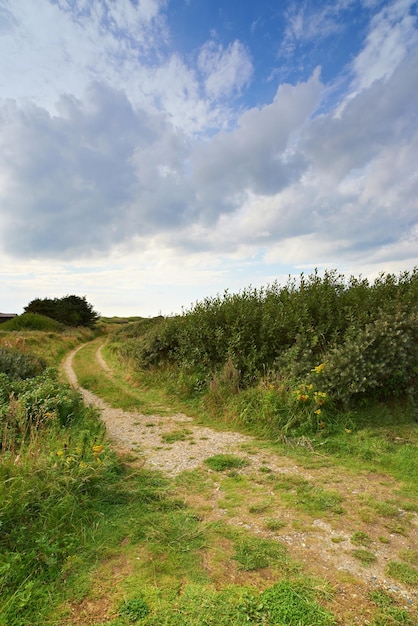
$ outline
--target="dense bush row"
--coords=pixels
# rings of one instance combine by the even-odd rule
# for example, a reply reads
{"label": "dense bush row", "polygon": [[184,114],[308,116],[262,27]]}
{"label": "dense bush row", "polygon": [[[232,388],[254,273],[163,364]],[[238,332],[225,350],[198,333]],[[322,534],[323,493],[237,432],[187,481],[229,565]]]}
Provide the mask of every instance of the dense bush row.
{"label": "dense bush row", "polygon": [[[237,294],[226,293],[222,296],[207,298],[179,316],[157,320],[146,328],[140,325],[131,327],[120,345],[121,350],[141,367],[169,364],[195,373],[203,386],[208,385],[224,370],[226,364],[233,365],[240,388],[255,386],[263,378],[292,380],[295,385],[303,382],[331,395],[334,401],[347,402],[370,395],[376,398],[408,394],[412,397],[416,388],[418,355],[418,269],[398,275],[382,274],[372,283],[366,279],[352,277],[347,280],[335,271],[328,271],[321,277],[317,271],[309,276],[301,275],[299,280],[291,279],[283,287],[276,283],[261,289],[247,289]],[[129,329],[121,329],[115,340],[120,341]]]}

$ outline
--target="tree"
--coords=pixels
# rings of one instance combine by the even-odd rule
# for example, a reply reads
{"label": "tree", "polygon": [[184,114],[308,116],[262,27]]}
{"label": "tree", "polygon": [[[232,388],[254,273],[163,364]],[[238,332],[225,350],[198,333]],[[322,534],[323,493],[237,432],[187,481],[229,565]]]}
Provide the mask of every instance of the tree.
{"label": "tree", "polygon": [[87,301],[85,297],[81,297],[74,295],[68,295],[64,297],[51,299],[47,298],[43,299],[38,298],[31,301],[23,310],[27,313],[36,313],[44,315],[61,323],[70,326],[83,326],[90,327],[94,325],[100,316]]}

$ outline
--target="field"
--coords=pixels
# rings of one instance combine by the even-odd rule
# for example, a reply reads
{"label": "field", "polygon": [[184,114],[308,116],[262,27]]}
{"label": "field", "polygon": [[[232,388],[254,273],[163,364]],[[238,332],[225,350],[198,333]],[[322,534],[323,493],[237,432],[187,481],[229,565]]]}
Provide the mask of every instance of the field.
{"label": "field", "polygon": [[[382,277],[372,285],[353,279],[347,282],[330,272],[323,280],[314,274],[300,283],[205,301],[177,318],[106,320],[100,332],[26,329],[0,331],[0,349],[3,366],[1,421],[1,589],[0,624],[11,626],[27,624],[196,625],[356,625],[418,624],[418,493],[417,423],[415,397],[417,373],[417,272],[399,277]],[[85,407],[78,393],[68,388],[58,367],[66,353],[84,343],[72,362],[81,385],[113,407],[136,413],[137,429],[154,431],[159,445],[146,446],[147,437],[114,447],[94,407]],[[193,459],[194,467],[167,472],[150,468],[146,458],[164,459],[178,451]],[[206,440],[209,431],[219,443],[226,433],[237,432],[244,439],[233,448],[214,454]],[[191,421],[177,424],[179,414]],[[96,360],[99,347],[105,362]]]}

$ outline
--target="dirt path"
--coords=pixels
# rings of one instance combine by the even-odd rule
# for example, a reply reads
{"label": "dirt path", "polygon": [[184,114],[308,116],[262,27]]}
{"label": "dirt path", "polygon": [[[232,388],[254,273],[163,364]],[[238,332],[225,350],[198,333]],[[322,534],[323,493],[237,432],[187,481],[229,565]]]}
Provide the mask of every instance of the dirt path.
{"label": "dirt path", "polygon": [[[195,493],[188,488],[180,489],[182,497],[208,521],[222,519],[258,535],[276,539],[286,544],[292,557],[302,562],[306,571],[328,579],[337,591],[334,612],[346,615],[342,624],[366,624],[373,608],[367,595],[370,591],[380,589],[389,593],[418,620],[418,589],[389,578],[386,572],[389,561],[400,561],[400,555],[418,555],[418,515],[403,508],[397,493],[398,485],[388,476],[359,471],[356,475],[334,465],[325,457],[307,467],[299,466],[291,459],[263,449],[255,439],[238,433],[220,432],[195,424],[192,418],[180,413],[168,417],[144,415],[112,408],[91,392],[80,388],[85,402],[98,407],[109,434],[118,449],[135,455],[138,463],[161,471],[174,478],[186,470],[205,471],[211,484],[210,493]],[[250,464],[238,471],[245,479],[245,496],[240,504],[229,508],[219,473],[210,471],[203,463],[206,458],[219,453],[232,453],[246,458]],[[296,506],[285,497],[294,495],[297,502],[301,485],[311,485],[316,493],[337,494],[342,501],[341,509],[329,507],[315,516],[305,510],[303,504]],[[358,547],[351,541],[356,532],[368,537],[367,550],[375,556],[375,561],[365,565],[352,553]],[[79,386],[71,363],[76,350],[66,357],[63,368],[73,387]],[[96,355],[97,365],[107,377],[112,375],[98,348]],[[284,527],[274,531],[268,530],[266,518],[280,519]],[[184,433],[184,439],[170,442],[170,435]],[[238,582],[237,573],[232,567],[229,582]]]}

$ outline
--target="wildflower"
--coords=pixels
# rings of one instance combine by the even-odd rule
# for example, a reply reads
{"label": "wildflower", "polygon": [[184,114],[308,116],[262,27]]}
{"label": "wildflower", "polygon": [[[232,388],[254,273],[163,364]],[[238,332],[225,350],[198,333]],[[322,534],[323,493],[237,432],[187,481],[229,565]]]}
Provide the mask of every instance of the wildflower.
{"label": "wildflower", "polygon": [[102,462],[100,458],[98,457],[96,457],[96,460],[99,465],[103,463]]}
{"label": "wildflower", "polygon": [[320,415],[322,412],[322,410],[320,409],[316,409],[314,413],[318,415]]}
{"label": "wildflower", "polygon": [[325,427],[325,423],[321,421],[318,423],[318,427],[321,429],[323,429]]}
{"label": "wildflower", "polygon": [[82,460],[79,464],[79,467],[82,468],[86,468],[87,466],[88,465],[84,462]]}
{"label": "wildflower", "polygon": [[58,450],[56,453],[56,455],[60,457],[63,456],[64,453],[63,450]]}
{"label": "wildflower", "polygon": [[320,374],[326,366],[326,364],[327,363],[323,362],[311,370],[312,371],[316,373],[316,374]]}
{"label": "wildflower", "polygon": [[309,396],[305,394],[299,394],[297,397],[298,400],[302,402],[306,402],[309,398]]}
{"label": "wildflower", "polygon": [[314,393],[314,399],[317,404],[322,405],[323,405],[327,396],[328,395],[324,392],[320,392],[320,391]]}
{"label": "wildflower", "polygon": [[345,428],[345,432],[348,434],[352,432],[351,429],[349,429]]}
{"label": "wildflower", "polygon": [[92,448],[95,457],[96,456],[100,455],[103,452],[104,448],[104,446],[102,445],[94,445]]}

